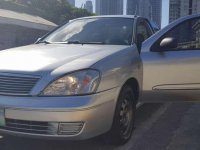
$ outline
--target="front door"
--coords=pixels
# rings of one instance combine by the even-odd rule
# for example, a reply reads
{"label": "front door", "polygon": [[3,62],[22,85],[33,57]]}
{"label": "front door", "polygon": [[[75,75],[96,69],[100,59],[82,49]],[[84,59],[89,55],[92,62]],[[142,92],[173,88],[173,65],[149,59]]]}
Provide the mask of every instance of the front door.
{"label": "front door", "polygon": [[[184,20],[179,23],[172,26],[155,41],[150,46],[146,46],[146,49],[142,49],[141,55],[143,63],[143,87],[142,100],[148,102],[152,102],[159,101],[157,102],[178,101],[200,101],[200,16],[195,16],[197,17],[189,18]],[[168,38],[176,40],[177,46],[173,46],[162,49],[160,45],[162,40]],[[146,43],[151,43],[150,41]]]}

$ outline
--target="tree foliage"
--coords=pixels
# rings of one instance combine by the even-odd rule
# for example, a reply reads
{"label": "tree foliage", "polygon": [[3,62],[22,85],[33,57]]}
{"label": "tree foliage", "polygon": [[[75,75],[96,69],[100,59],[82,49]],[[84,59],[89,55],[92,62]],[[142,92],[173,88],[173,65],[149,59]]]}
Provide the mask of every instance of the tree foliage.
{"label": "tree foliage", "polygon": [[[70,20],[76,18],[81,17],[95,15],[91,13],[84,9],[77,8],[73,8],[67,1],[68,0],[8,0],[5,1],[0,3],[0,7],[4,6],[2,4],[4,3],[4,5],[7,3],[7,6],[12,5],[13,5],[13,10],[16,11],[18,10],[17,7],[19,7],[19,10],[21,12],[23,11],[22,8],[23,6],[24,10],[24,12],[27,13],[40,16],[48,20],[58,24],[62,23],[62,22]],[[12,9],[12,7],[8,7],[9,8],[7,9]]]}

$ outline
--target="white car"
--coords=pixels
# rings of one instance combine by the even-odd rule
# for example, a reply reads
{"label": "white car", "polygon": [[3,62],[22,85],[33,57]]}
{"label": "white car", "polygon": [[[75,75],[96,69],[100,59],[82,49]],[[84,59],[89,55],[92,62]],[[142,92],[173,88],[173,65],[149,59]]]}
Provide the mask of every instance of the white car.
{"label": "white car", "polygon": [[123,144],[129,140],[133,131],[136,105],[139,101],[147,102],[186,101],[200,101],[200,81],[199,83],[200,72],[199,68],[200,62],[200,15],[195,15],[180,19],[155,34],[154,30],[148,20],[144,18],[135,16],[107,16],[89,17],[76,19],[58,28],[45,36],[33,45],[6,50],[0,52],[0,133],[42,138],[63,139],[78,140],[91,138],[106,133],[107,139],[113,143]]}

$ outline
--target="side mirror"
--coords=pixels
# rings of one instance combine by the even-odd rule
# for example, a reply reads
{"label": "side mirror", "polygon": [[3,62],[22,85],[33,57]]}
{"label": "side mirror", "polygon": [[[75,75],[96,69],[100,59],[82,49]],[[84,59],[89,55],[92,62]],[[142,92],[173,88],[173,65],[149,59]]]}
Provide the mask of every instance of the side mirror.
{"label": "side mirror", "polygon": [[178,44],[177,40],[176,39],[171,37],[166,37],[168,38],[164,38],[160,43],[160,48],[163,49],[170,49],[177,48]]}

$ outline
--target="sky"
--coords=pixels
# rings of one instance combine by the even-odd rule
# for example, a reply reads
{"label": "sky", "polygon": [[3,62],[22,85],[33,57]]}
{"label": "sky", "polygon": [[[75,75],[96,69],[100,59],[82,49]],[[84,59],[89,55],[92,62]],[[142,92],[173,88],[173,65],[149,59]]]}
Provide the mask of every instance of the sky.
{"label": "sky", "polygon": [[[162,19],[161,26],[163,27],[167,25],[169,21],[169,0],[162,0]],[[77,7],[81,7],[82,5],[83,4],[87,1],[85,0],[76,0],[76,5]],[[126,1],[128,0],[124,0],[124,15],[126,12]],[[95,0],[90,0],[93,2],[94,7],[95,6],[95,5]],[[94,12],[95,11],[95,7],[94,8]]]}

